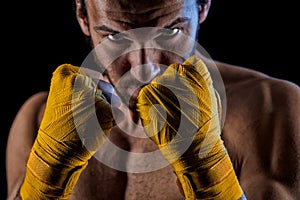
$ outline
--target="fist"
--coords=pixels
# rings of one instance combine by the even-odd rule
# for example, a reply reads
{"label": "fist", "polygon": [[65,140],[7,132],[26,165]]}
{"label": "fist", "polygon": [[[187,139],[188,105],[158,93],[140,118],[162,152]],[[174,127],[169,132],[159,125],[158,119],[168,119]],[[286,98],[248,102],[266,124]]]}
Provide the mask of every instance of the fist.
{"label": "fist", "polygon": [[156,143],[168,161],[172,163],[177,160],[189,149],[188,154],[191,156],[199,157],[200,153],[204,157],[213,149],[220,138],[220,129],[219,112],[220,108],[218,101],[217,94],[213,86],[209,72],[203,62],[193,57],[181,64],[172,64],[161,76],[156,78],[149,84],[142,88],[139,94],[137,107],[147,135]]}

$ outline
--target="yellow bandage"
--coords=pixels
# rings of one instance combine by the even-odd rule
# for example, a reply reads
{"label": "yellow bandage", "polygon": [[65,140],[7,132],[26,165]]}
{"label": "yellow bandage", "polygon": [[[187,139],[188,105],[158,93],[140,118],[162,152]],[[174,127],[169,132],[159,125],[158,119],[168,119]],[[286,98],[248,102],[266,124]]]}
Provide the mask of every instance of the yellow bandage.
{"label": "yellow bandage", "polygon": [[96,150],[100,147],[104,139],[102,133],[109,133],[113,125],[113,120],[111,108],[95,83],[79,68],[71,65],[66,64],[58,67],[53,74],[51,82],[50,90],[43,118],[39,129],[38,134],[30,153],[26,168],[26,176],[20,191],[22,199],[38,200],[49,199],[68,199],[82,171],[87,165],[88,161]]}
{"label": "yellow bandage", "polygon": [[147,135],[155,142],[166,159],[171,163],[180,182],[186,199],[216,199],[220,200],[229,199],[236,200],[240,198],[243,193],[237,179],[230,160],[220,135],[220,120],[219,116],[221,108],[218,102],[218,94],[214,88],[210,74],[203,62],[195,57],[191,57],[182,64],[171,64],[161,76],[157,77],[149,84],[142,88],[139,94],[137,107]]}

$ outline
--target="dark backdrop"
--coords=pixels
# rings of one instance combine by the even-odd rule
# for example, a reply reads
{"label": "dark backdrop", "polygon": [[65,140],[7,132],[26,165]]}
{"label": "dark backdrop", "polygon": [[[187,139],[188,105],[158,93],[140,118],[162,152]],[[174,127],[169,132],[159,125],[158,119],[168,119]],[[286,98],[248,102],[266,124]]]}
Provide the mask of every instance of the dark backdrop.
{"label": "dark backdrop", "polygon": [[[65,63],[80,64],[88,52],[87,46],[77,24],[72,6],[72,0],[63,0],[41,1],[34,0],[32,1],[7,1],[2,5],[3,9],[9,11],[1,19],[2,58],[3,62],[1,69],[1,92],[1,137],[0,141],[1,163],[0,169],[1,175],[1,199],[6,199],[5,152],[8,132],[13,119],[23,102],[31,95],[42,90],[48,90],[52,71],[60,64]],[[219,0],[213,0],[210,13],[200,30],[200,42],[213,58],[230,63],[261,71],[278,78],[286,79],[299,84],[299,80],[295,62],[297,49],[295,29],[299,21],[292,9],[296,5],[286,4],[278,0],[251,1],[229,0],[225,1]]]}

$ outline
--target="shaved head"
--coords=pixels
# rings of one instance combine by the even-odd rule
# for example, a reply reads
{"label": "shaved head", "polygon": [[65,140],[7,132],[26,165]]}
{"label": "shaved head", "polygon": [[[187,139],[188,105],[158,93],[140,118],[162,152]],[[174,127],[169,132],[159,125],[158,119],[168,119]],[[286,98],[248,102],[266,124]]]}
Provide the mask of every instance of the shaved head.
{"label": "shaved head", "polygon": [[[145,0],[141,0],[137,1],[131,0],[117,0],[117,1],[120,6],[120,7],[127,8],[133,11],[138,12],[141,10],[142,10],[145,8],[151,7],[154,5],[158,5],[162,3],[168,3],[165,5],[170,5],[180,3],[182,3],[182,0],[167,0],[169,1],[161,0],[151,0],[153,1]],[[86,5],[85,1],[87,0],[80,0],[85,15],[87,14],[86,9]],[[195,0],[195,1],[198,5],[202,5],[208,2],[210,0]],[[110,0],[103,0],[103,4],[104,3],[111,5],[111,7],[114,7],[116,5]],[[189,0],[187,1],[194,2],[194,0],[193,0]],[[133,5],[132,3],[133,1]],[[142,9],[141,8],[142,6]]]}

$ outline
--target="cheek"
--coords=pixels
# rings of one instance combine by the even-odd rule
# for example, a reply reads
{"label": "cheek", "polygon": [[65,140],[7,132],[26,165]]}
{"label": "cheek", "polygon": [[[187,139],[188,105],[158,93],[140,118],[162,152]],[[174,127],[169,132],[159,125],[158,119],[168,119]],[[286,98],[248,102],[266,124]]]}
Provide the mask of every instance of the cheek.
{"label": "cheek", "polygon": [[175,63],[181,63],[186,59],[180,55],[177,54],[173,52],[165,50],[166,51],[160,51],[159,62],[161,65],[168,66]]}
{"label": "cheek", "polygon": [[105,38],[104,38],[98,34],[93,31],[91,33],[91,40],[93,47],[95,47],[104,41]]}
{"label": "cheek", "polygon": [[190,37],[192,38],[190,39],[197,39],[198,30],[200,26],[198,23],[199,22],[195,20],[195,21],[194,23],[190,23],[187,27],[187,31],[189,32],[185,33]]}

